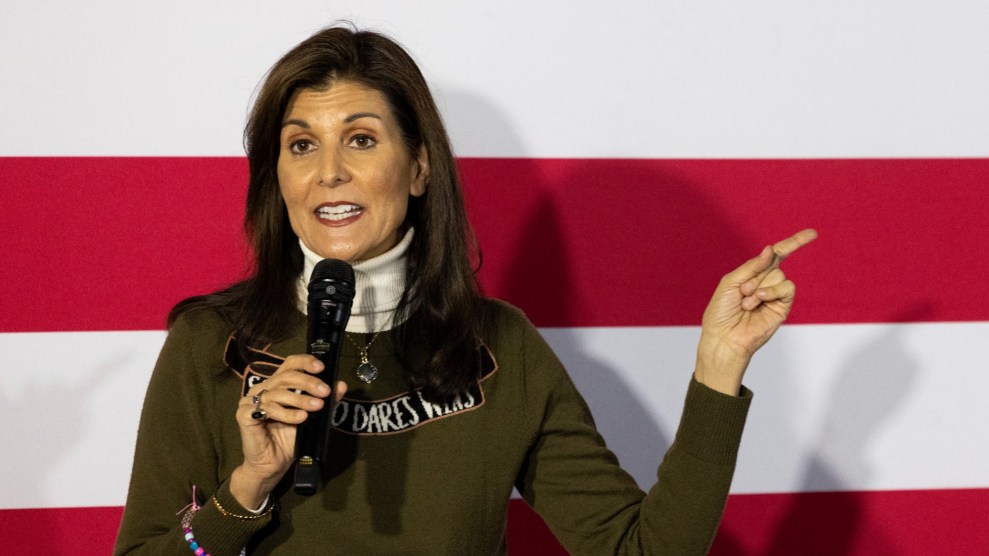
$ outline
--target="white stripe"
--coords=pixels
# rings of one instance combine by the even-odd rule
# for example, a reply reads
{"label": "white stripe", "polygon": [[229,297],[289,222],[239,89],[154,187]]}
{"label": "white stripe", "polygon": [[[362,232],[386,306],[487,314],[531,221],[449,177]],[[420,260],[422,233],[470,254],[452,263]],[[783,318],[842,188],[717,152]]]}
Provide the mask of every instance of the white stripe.
{"label": "white stripe", "polygon": [[[809,325],[784,327],[751,364],[745,382],[755,393],[732,490],[737,493],[989,487],[989,444],[982,438],[989,422],[989,404],[984,403],[989,381],[984,362],[989,361],[989,323],[919,323],[915,324]],[[674,435],[689,374],[693,368],[698,328],[592,328],[544,330],[546,337],[561,356],[594,411],[599,427],[622,461],[644,487],[654,483],[657,458]]]}
{"label": "white stripe", "polygon": [[21,508],[121,505],[125,499],[142,402],[151,372],[165,336],[163,331],[89,332],[0,334],[0,351],[3,355],[3,408],[5,416],[2,443],[5,451],[0,463],[0,508]]}
{"label": "white stripe", "polygon": [[509,1],[497,4],[387,1],[369,3],[311,0],[291,4],[181,1],[165,3],[85,2],[6,3],[0,23],[0,152],[4,155],[196,156],[241,155],[241,132],[252,91],[267,68],[284,52],[315,29],[342,18],[392,34],[413,52],[437,93],[460,156],[776,158],[801,157],[957,157],[989,155],[989,41],[989,4],[980,1],[906,2],[892,0],[816,2],[683,2],[667,1],[624,3],[620,9],[597,3]]}
{"label": "white stripe", "polygon": [[[753,363],[745,383],[756,392],[733,487],[734,492],[778,492],[989,487],[989,445],[982,439],[989,420],[989,405],[984,402],[989,380],[984,368],[989,356],[989,323],[942,323],[938,324],[810,325],[785,327]],[[165,333],[161,332],[0,334],[4,365],[2,396],[6,420],[2,441],[8,452],[0,463],[0,508],[120,505],[124,503],[141,403],[153,364]],[[654,482],[656,465],[674,435],[693,361],[698,328],[544,328],[543,333],[561,356],[595,413],[597,423],[622,462],[644,487]]]}

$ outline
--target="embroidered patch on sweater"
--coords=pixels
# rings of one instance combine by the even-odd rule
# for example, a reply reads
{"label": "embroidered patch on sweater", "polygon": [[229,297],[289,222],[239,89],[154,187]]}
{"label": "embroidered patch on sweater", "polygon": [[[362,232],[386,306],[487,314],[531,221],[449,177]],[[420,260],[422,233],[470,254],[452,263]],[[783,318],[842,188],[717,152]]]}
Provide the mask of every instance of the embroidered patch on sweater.
{"label": "embroidered patch on sweater", "polygon": [[[497,363],[487,346],[482,345],[479,349],[480,376],[468,389],[449,403],[438,405],[423,399],[421,392],[417,390],[380,400],[361,400],[344,397],[335,407],[331,420],[333,428],[346,434],[365,435],[380,435],[401,433],[437,420],[476,409],[484,404],[484,393],[481,384],[498,370]],[[242,379],[242,395],[246,395],[250,388],[265,381],[274,373],[285,358],[267,351],[269,346],[262,349],[246,348],[247,358],[243,357],[235,338],[231,336],[226,343],[223,360],[225,364]]]}
{"label": "embroidered patch on sweater", "polygon": [[236,339],[231,335],[228,339],[224,350],[223,361],[229,369],[242,378],[242,397],[252,387],[263,382],[273,374],[281,364],[285,358],[268,351],[269,345],[262,349],[247,348],[247,359],[243,357]]}

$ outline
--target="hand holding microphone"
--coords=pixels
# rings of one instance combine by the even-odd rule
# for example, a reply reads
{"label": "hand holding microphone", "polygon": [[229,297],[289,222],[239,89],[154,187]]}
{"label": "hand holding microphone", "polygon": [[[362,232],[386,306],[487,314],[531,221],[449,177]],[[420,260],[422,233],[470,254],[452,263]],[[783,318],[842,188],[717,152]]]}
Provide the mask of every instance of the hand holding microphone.
{"label": "hand holding microphone", "polygon": [[[246,508],[258,508],[296,460],[308,456],[311,461],[302,479],[302,488],[297,481],[296,490],[309,494],[314,493],[319,480],[319,469],[325,458],[327,438],[333,407],[346,391],[345,384],[336,380],[340,346],[354,297],[354,272],[348,263],[327,258],[316,265],[309,284],[307,354],[289,356],[269,379],[252,387],[240,402],[237,413],[245,462],[233,471],[230,481],[231,494]],[[264,412],[263,419],[254,418],[258,411]],[[331,398],[330,384],[336,384]]]}
{"label": "hand holding microphone", "polygon": [[[353,268],[345,262],[334,259],[324,259],[315,266],[308,288],[309,293],[307,306],[308,318],[307,351],[322,362],[323,369],[317,376],[327,383],[334,385],[337,381],[340,351],[355,294]],[[296,439],[296,466],[294,487],[297,493],[309,495],[315,493],[318,487],[321,469],[326,456],[331,417],[335,404],[332,400],[321,408],[311,413],[308,419],[300,425]]]}

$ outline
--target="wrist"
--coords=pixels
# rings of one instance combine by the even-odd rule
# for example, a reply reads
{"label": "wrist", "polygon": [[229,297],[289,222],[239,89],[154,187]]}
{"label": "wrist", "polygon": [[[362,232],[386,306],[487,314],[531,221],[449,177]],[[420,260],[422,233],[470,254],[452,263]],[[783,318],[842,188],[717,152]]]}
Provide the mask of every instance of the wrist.
{"label": "wrist", "polygon": [[269,499],[270,494],[278,480],[260,478],[246,469],[241,465],[232,472],[229,484],[230,493],[243,508],[253,510],[258,508]]}
{"label": "wrist", "polygon": [[739,396],[743,377],[751,358],[750,354],[719,341],[711,339],[702,335],[698,347],[694,373],[695,380],[716,391],[733,396]]}

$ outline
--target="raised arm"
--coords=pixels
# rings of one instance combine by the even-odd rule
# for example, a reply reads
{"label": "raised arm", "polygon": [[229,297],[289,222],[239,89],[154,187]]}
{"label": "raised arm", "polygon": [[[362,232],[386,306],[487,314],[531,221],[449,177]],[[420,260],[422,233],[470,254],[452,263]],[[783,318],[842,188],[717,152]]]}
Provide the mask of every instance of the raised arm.
{"label": "raised arm", "polygon": [[698,346],[697,359],[694,375],[697,381],[717,391],[738,396],[744,373],[753,354],[769,340],[788,316],[795,296],[795,284],[787,279],[780,267],[783,260],[818,237],[814,229],[805,229],[790,237],[763,249],[761,253],[722,278],[703,316],[701,338]]}

